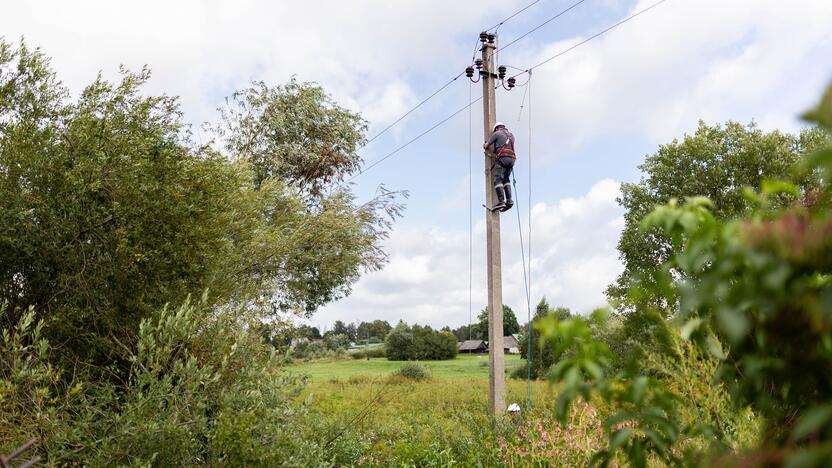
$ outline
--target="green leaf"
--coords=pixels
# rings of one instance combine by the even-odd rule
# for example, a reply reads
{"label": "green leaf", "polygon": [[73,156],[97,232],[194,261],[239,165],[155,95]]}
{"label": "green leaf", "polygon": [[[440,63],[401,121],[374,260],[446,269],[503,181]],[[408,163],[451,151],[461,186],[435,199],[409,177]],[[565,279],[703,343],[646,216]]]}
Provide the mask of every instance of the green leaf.
{"label": "green leaf", "polygon": [[642,431],[648,439],[650,439],[660,452],[663,452],[667,451],[667,445],[658,432],[652,429],[648,428],[641,428]]}
{"label": "green leaf", "polygon": [[642,402],[646,393],[646,390],[649,382],[648,377],[644,376],[639,376],[632,380],[630,392],[632,400],[635,404],[640,405]]}
{"label": "green leaf", "polygon": [[569,411],[570,406],[574,398],[575,393],[571,391],[563,391],[559,396],[556,403],[556,417],[562,424],[566,423]]}
{"label": "green leaf", "polygon": [[827,405],[817,406],[805,410],[801,418],[793,430],[791,436],[792,440],[799,440],[822,429],[826,425],[832,422],[832,403]]}
{"label": "green leaf", "polygon": [[723,360],[727,357],[723,349],[721,344],[718,339],[713,333],[709,333],[706,339],[706,348],[711,355],[720,360]]}
{"label": "green leaf", "polygon": [[764,179],[761,184],[761,190],[763,194],[768,195],[782,194],[785,193],[794,196],[798,196],[800,192],[797,186],[790,182],[782,180]]}
{"label": "green leaf", "polygon": [[612,433],[609,440],[609,449],[611,452],[616,450],[622,446],[626,443],[630,436],[635,430],[631,428],[624,428],[619,430]]}
{"label": "green leaf", "polygon": [[824,446],[816,447],[799,450],[788,456],[783,468],[811,468],[829,466],[830,456],[832,449],[828,444]]}
{"label": "green leaf", "polygon": [[600,365],[590,359],[583,359],[583,367],[593,380],[600,380],[603,376],[603,371]]}
{"label": "green leaf", "polygon": [[742,312],[733,309],[725,308],[718,311],[716,315],[717,321],[721,330],[725,333],[731,342],[735,344],[739,343],[747,335],[750,325],[748,320]]}
{"label": "green leaf", "polygon": [[687,321],[681,328],[680,333],[681,337],[685,340],[689,340],[693,333],[698,330],[704,321],[700,318],[695,318]]}

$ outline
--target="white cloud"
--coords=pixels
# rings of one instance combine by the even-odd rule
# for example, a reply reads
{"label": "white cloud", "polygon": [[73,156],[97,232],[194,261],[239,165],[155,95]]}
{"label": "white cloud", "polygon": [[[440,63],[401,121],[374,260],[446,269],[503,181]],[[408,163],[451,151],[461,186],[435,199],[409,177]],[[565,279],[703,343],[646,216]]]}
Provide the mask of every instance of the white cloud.
{"label": "white cloud", "polygon": [[[351,297],[325,308],[317,314],[313,321],[322,325],[330,324],[336,320],[357,321],[382,318],[394,322],[400,319],[437,326],[462,324],[468,321],[469,299],[469,248],[467,231],[450,231],[433,226],[402,224],[385,246],[393,254],[388,268],[368,275],[358,282]],[[532,266],[531,271],[532,307],[543,294],[554,304],[567,306],[582,313],[605,304],[604,290],[622,269],[615,247],[623,224],[621,210],[614,200],[619,194],[619,183],[606,179],[596,182],[584,196],[562,199],[552,204],[538,203],[532,209]],[[526,314],[523,272],[515,210],[502,215],[502,241],[504,302],[511,305],[521,320]],[[481,216],[474,230],[473,282],[472,287],[474,315],[486,304],[485,273],[485,229]],[[528,249],[528,225],[523,221],[524,240]]]}
{"label": "white cloud", "polygon": [[[816,99],[832,74],[832,3],[827,0],[798,0],[790,2],[775,0],[705,0],[699,1],[671,0],[534,71],[535,129],[541,147],[577,148],[590,141],[609,140],[626,135],[636,135],[652,143],[663,143],[695,127],[699,119],[715,122],[731,119],[747,121],[753,118],[792,130],[800,125],[795,117]],[[537,63],[579,42],[612,21],[588,28],[587,35],[506,51],[500,59],[516,63]],[[502,107],[517,108],[523,93],[508,93],[503,96]],[[654,0],[638,0],[622,17],[649,6]]]}
{"label": "white cloud", "polygon": [[196,123],[214,119],[214,110],[223,98],[253,78],[281,84],[294,74],[300,79],[318,81],[342,103],[363,111],[376,127],[392,120],[416,100],[413,87],[417,80],[438,85],[446,71],[458,69],[470,54],[469,45],[462,46],[461,36],[475,34],[484,23],[515,8],[520,0],[486,0],[471,9],[471,3],[433,0],[388,3],[374,0],[281,2],[245,0],[230,2],[213,0],[120,2],[105,1],[64,2],[57,1],[13,2],[5,5],[0,21],[0,32],[8,41],[24,36],[31,45],[41,46],[51,58],[59,75],[76,93],[102,70],[107,77],[114,77],[120,63],[134,69],[149,64],[155,73],[148,90],[181,96],[187,118]]}

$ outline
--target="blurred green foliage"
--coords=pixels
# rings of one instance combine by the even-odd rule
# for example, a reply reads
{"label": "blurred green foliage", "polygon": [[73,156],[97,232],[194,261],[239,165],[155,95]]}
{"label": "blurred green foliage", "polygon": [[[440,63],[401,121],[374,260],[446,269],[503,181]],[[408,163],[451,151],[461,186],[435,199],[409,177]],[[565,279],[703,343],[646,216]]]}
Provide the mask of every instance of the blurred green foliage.
{"label": "blurred green foliage", "polygon": [[[557,363],[550,377],[563,385],[555,414],[563,421],[569,407],[580,395],[585,401],[602,400],[614,408],[605,421],[610,443],[594,460],[607,465],[622,456],[631,464],[644,467],[653,458],[669,464],[684,464],[683,449],[689,450],[687,462],[709,456],[702,451],[737,447],[747,437],[736,427],[750,408],[759,418],[762,429],[754,448],[721,456],[719,464],[785,464],[789,466],[828,466],[832,461],[832,248],[830,204],[832,200],[832,146],[827,135],[821,145],[790,168],[785,179],[761,179],[758,189],[747,187],[740,191],[749,210],[730,220],[714,215],[720,208],[706,197],[688,197],[658,206],[641,221],[641,232],[660,232],[666,242],[666,258],[657,266],[643,269],[626,291],[628,304],[638,305],[631,313],[649,326],[654,346],[634,348],[632,359],[623,371],[613,374],[604,372],[612,354],[606,345],[593,337],[586,320],[550,317],[538,325],[543,335],[551,342]],[[832,132],[832,86],[817,107],[806,116],[824,132]],[[708,380],[708,388],[685,389],[686,380]],[[719,399],[717,403],[699,404],[696,399]],[[682,378],[667,376],[667,372],[689,374]],[[725,413],[733,416],[733,421],[719,419]],[[730,411],[724,407],[725,400],[733,403]]]}

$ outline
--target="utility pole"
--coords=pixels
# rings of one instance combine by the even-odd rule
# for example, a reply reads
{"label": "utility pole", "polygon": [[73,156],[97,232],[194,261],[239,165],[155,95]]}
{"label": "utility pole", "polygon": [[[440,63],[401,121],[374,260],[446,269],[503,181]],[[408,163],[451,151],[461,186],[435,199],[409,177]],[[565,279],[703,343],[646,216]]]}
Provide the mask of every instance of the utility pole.
{"label": "utility pole", "polygon": [[[505,371],[503,337],[503,329],[501,257],[500,211],[490,209],[496,205],[496,193],[493,186],[492,168],[495,161],[494,156],[484,151],[486,206],[490,208],[486,210],[487,256],[488,307],[489,389],[489,411],[492,417],[505,411]],[[482,59],[477,59],[474,64],[479,71],[477,79],[474,79],[474,67],[470,66],[465,69],[466,76],[474,82],[481,80],[483,85],[483,100],[484,133],[485,141],[489,140],[496,124],[496,108],[495,91],[498,78],[502,87],[509,91],[517,85],[515,77],[505,78],[507,66],[498,66],[498,73],[494,73],[495,66],[494,59],[496,48],[496,35],[482,31],[480,35]]]}
{"label": "utility pole", "polygon": [[[503,340],[503,332],[501,256],[500,211],[486,210],[487,256],[489,362],[489,409],[492,416],[505,412],[505,370]],[[497,76],[494,72],[495,35],[483,33],[480,36],[482,44],[482,67],[480,71],[483,87],[484,142],[490,139],[496,120],[495,83]],[[486,150],[484,154],[485,175],[486,206],[490,208],[496,205],[496,195],[493,185],[492,169],[495,159]]]}

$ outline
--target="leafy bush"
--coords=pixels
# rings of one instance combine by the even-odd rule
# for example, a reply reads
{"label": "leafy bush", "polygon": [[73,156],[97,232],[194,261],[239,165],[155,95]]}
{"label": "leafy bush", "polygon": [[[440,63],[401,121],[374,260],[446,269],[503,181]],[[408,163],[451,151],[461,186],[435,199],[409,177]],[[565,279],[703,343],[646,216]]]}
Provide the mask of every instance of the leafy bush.
{"label": "leafy bush", "polygon": [[411,380],[420,381],[430,378],[430,371],[423,365],[413,362],[407,362],[400,367],[393,375]]}
{"label": "leafy bush", "polygon": [[443,360],[455,358],[458,352],[458,346],[455,335],[446,331],[436,331],[428,326],[423,327],[416,325],[412,327],[400,322],[387,336],[385,343],[386,357],[390,360]]}
{"label": "leafy bush", "polygon": [[509,378],[519,380],[526,380],[528,377],[528,369],[526,363],[521,365],[517,366],[512,369],[509,374]]}
{"label": "leafy bush", "polygon": [[349,337],[345,334],[329,334],[324,339],[324,343],[327,349],[334,351],[345,351],[349,347],[350,343]]}
{"label": "leafy bush", "polygon": [[415,340],[410,328],[406,324],[400,323],[389,332],[385,340],[386,357],[390,360],[408,360],[412,359],[413,352],[415,345]]}
{"label": "leafy bush", "polygon": [[386,356],[386,352],[384,346],[379,346],[375,347],[372,347],[359,350],[350,353],[350,356],[354,359],[363,359],[378,358],[382,358]]}
{"label": "leafy bush", "polygon": [[[542,378],[554,362],[551,344],[544,340],[540,340],[540,332],[534,327],[545,317],[551,314],[555,314],[562,318],[566,318],[572,315],[569,309],[563,308],[552,309],[544,297],[543,297],[536,307],[531,328],[531,348],[529,348],[529,332],[528,325],[519,338],[519,345],[521,357],[528,360],[531,355],[531,379],[537,379]],[[526,371],[524,371],[522,378],[527,378]]]}
{"label": "leafy bush", "polygon": [[96,466],[116,464],[146,464],[156,466],[213,465],[282,465],[305,466],[319,462],[327,457],[303,424],[306,404],[293,401],[304,382],[285,371],[280,356],[243,322],[238,311],[218,312],[209,307],[186,303],[177,309],[163,309],[156,317],[142,321],[136,345],[124,349],[131,364],[127,380],[121,384],[83,380],[79,375],[68,386],[59,381],[57,372],[46,362],[52,349],[40,333],[44,324],[35,321],[33,312],[26,313],[14,327],[3,328],[0,346],[0,396],[4,408],[0,415],[0,452],[7,453],[31,436],[39,439],[38,453],[49,464],[86,464]]}
{"label": "leafy bush", "polygon": [[[645,466],[652,459],[681,466],[681,448],[741,446],[747,438],[748,421],[740,421],[751,408],[760,418],[764,431],[752,453],[723,456],[719,464],[753,463],[762,465],[827,466],[832,462],[832,300],[832,154],[829,138],[824,146],[808,156],[795,168],[793,180],[764,180],[758,192],[748,188],[743,192],[752,209],[745,218],[727,221],[714,217],[712,201],[698,196],[656,207],[641,223],[644,230],[659,229],[671,245],[666,262],[646,271],[628,293],[640,309],[633,314],[651,326],[659,346],[648,351],[667,353],[668,357],[653,360],[653,373],[645,375],[638,366],[629,366],[614,376],[604,372],[612,353],[607,345],[594,338],[587,324],[579,320],[561,321],[553,317],[540,324],[541,333],[553,344],[555,356],[560,359],[551,377],[564,385],[555,408],[562,422],[576,397],[602,399],[616,411],[604,421],[609,440],[608,447],[598,453],[595,459],[607,464],[623,453],[632,465]],[[827,131],[832,133],[832,87],[828,88],[819,106],[807,116]],[[710,383],[707,387],[692,388],[690,380],[667,376],[665,370]],[[703,405],[685,414],[697,396],[723,400]],[[800,182],[814,177],[819,183],[809,190],[801,190]],[[725,406],[728,394],[736,407]],[[677,346],[680,340],[690,340],[691,345]],[[681,324],[676,329],[665,317]],[[721,419],[733,410],[733,418]],[[702,444],[689,444],[697,437]]]}

